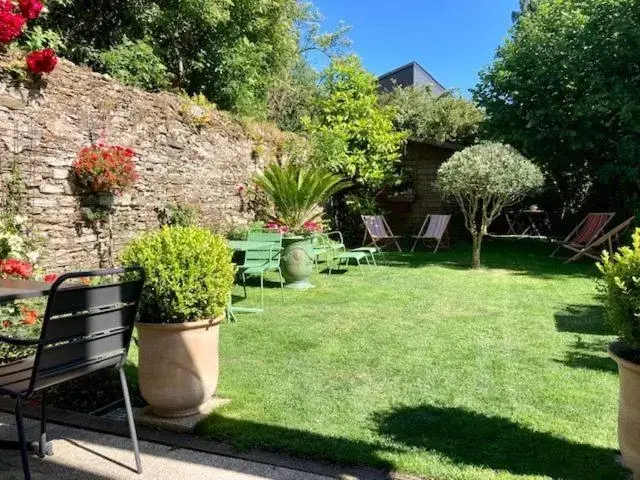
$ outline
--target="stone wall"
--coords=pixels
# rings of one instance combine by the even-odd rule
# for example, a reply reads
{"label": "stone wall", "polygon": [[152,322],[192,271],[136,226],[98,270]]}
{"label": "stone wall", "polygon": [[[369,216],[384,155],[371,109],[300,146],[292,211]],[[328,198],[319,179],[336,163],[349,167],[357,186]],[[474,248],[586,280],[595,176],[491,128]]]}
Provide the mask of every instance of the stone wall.
{"label": "stone wall", "polygon": [[43,264],[50,270],[60,271],[78,268],[93,268],[105,263],[105,252],[108,243],[104,231],[97,233],[83,221],[80,209],[80,199],[74,189],[70,167],[80,149],[96,141],[132,147],[137,153],[136,161],[140,179],[133,190],[119,198],[113,216],[113,242],[116,254],[128,240],[145,230],[158,227],[156,208],[171,202],[190,203],[200,209],[204,223],[220,229],[249,222],[252,215],[244,210],[236,187],[264,166],[254,140],[249,138],[240,124],[223,113],[214,113],[212,126],[200,131],[184,119],[179,110],[185,99],[168,93],[148,93],[124,86],[104,76],[62,61],[44,85],[35,87],[0,79],[0,168],[5,182],[12,162],[18,161],[26,190],[26,209],[31,221],[45,239]]}

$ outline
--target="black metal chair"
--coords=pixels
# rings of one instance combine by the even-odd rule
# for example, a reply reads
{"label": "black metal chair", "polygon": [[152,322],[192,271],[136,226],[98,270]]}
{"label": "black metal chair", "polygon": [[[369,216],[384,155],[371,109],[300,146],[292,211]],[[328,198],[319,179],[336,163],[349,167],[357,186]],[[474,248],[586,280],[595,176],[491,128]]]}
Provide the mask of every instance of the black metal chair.
{"label": "black metal chair", "polygon": [[[46,403],[44,389],[107,368],[116,368],[119,372],[138,474],[142,470],[130,399],[123,366],[126,361],[144,280],[144,270],[137,267],[63,274],[51,286],[39,340],[27,340],[0,336],[0,341],[15,345],[36,347],[35,355],[0,367],[0,395],[16,399],[15,412],[19,442],[0,442],[0,449],[20,449],[25,480],[31,480],[28,455],[30,450],[43,458],[52,452],[46,436]],[[21,403],[35,392],[42,390],[41,415],[41,431],[39,441],[27,445],[21,409]],[[94,285],[75,284],[69,280],[85,277],[101,277],[126,274],[118,283]]]}

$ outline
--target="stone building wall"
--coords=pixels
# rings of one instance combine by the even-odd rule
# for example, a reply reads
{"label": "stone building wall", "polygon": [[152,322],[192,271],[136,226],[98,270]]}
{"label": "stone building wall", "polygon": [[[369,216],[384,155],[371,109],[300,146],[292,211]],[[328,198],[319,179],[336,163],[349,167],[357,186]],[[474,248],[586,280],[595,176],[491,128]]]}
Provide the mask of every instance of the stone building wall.
{"label": "stone building wall", "polygon": [[82,220],[79,197],[74,190],[70,167],[80,149],[97,141],[131,147],[136,151],[136,164],[140,177],[134,189],[119,198],[113,216],[113,242],[116,254],[128,240],[145,230],[158,227],[156,208],[171,202],[190,203],[200,209],[204,223],[220,229],[249,222],[252,215],[244,209],[236,188],[264,166],[255,141],[248,137],[241,125],[224,113],[215,113],[212,126],[200,131],[184,119],[179,110],[185,99],[168,93],[150,93],[124,86],[107,77],[63,61],[42,86],[30,87],[0,78],[0,169],[6,182],[13,161],[20,165],[25,188],[26,209],[32,223],[44,238],[43,263],[50,270],[61,271],[76,268],[91,268],[103,263],[107,241],[104,231],[97,233]]}

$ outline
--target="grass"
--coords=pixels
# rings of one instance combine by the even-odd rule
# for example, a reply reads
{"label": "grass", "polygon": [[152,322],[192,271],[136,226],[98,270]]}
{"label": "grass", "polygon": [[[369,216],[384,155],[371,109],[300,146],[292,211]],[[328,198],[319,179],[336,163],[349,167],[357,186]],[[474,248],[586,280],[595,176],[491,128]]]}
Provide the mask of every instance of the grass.
{"label": "grass", "polygon": [[[360,465],[431,478],[464,479],[519,479],[523,478],[606,479],[625,478],[614,460],[616,453],[617,376],[614,363],[606,357],[606,346],[612,337],[603,320],[596,293],[594,265],[588,263],[570,265],[548,258],[549,246],[537,243],[490,241],[483,252],[486,269],[469,271],[470,249],[460,245],[444,253],[384,254],[377,269],[361,276],[353,266],[345,275],[314,275],[315,289],[304,292],[286,291],[286,303],[282,305],[277,288],[267,288],[265,314],[240,316],[238,323],[223,326],[221,341],[221,374],[218,394],[233,401],[201,422],[197,433],[212,439],[228,441],[242,449],[255,447],[341,463]],[[258,301],[259,291],[249,289],[249,300]]]}

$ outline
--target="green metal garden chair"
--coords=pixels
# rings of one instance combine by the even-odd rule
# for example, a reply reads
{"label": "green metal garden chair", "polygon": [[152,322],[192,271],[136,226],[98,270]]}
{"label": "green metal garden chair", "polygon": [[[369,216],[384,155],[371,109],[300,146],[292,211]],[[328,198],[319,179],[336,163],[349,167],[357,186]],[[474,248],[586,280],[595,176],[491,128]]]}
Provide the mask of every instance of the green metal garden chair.
{"label": "green metal garden chair", "polygon": [[260,303],[262,310],[264,307],[264,273],[270,271],[278,271],[282,298],[284,302],[284,287],[282,273],[280,265],[280,260],[282,248],[282,234],[275,232],[251,231],[248,234],[247,240],[253,242],[260,242],[263,246],[251,249],[246,251],[243,265],[238,268],[238,273],[242,279],[245,298],[247,297],[246,284],[246,278],[251,275],[260,276],[261,302]]}
{"label": "green metal garden chair", "polygon": [[317,271],[319,268],[318,259],[323,256],[325,257],[325,261],[328,265],[330,258],[329,259],[330,254],[332,260],[335,256],[336,252],[346,252],[343,236],[340,231],[333,231],[331,232],[319,234],[313,237],[313,246],[314,264]]}

